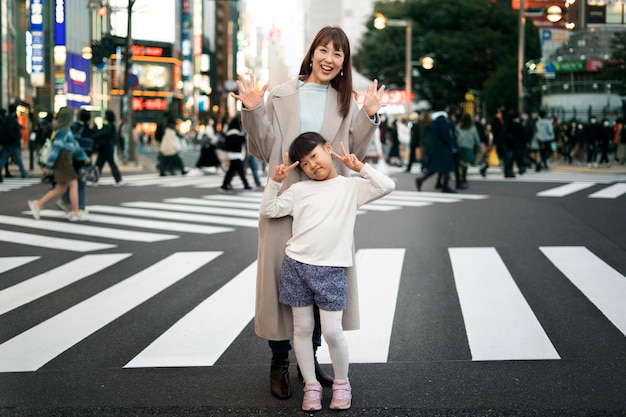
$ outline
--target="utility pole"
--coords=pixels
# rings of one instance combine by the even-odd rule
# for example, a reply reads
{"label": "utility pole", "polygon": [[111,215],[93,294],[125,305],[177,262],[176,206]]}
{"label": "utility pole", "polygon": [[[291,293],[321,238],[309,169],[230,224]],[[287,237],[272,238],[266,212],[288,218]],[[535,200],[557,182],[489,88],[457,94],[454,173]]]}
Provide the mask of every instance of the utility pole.
{"label": "utility pole", "polygon": [[130,146],[134,146],[132,135],[132,93],[129,87],[129,77],[131,72],[132,62],[132,10],[136,0],[128,0],[127,17],[127,34],[124,58],[124,73],[123,77],[124,94],[120,114],[120,118],[125,118],[125,124],[124,131],[125,143],[124,156],[127,161],[128,157],[133,158],[133,152],[128,152]]}

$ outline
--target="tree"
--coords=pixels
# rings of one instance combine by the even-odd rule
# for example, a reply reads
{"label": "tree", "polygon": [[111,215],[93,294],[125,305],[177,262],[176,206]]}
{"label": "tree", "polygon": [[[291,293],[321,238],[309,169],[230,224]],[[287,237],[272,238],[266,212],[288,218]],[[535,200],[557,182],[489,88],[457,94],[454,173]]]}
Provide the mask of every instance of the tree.
{"label": "tree", "polygon": [[[509,7],[491,0],[407,0],[402,2],[396,1],[380,1],[375,4],[375,13],[381,13],[389,19],[409,19],[413,20],[412,53],[420,76],[413,78],[414,93],[432,103],[440,99],[455,102],[461,101],[468,90],[479,91],[482,98],[487,98],[491,108],[502,103],[510,108],[516,108],[517,94],[518,13]],[[405,62],[404,29],[390,26],[383,30],[374,29],[372,16],[361,44],[354,55],[353,60],[356,69],[369,78],[377,78],[391,89],[404,89],[404,70]],[[529,59],[541,57],[539,37],[531,24],[527,24],[525,57]],[[419,66],[420,58],[428,55],[434,57],[435,65],[430,71]]]}

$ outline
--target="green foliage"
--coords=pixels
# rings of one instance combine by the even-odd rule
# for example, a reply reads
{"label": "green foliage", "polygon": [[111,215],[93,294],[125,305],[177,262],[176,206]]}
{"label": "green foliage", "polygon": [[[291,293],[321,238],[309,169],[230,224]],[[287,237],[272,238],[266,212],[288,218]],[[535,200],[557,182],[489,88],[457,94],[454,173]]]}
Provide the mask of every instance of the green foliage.
{"label": "green foliage", "polygon": [[[413,20],[412,45],[413,62],[418,62],[420,58],[429,55],[435,59],[435,67],[430,70],[424,69],[418,64],[413,67],[419,71],[419,76],[413,78],[413,85],[416,95],[433,103],[441,98],[454,102],[461,101],[468,90],[479,91],[481,96],[492,107],[501,104],[516,107],[517,92],[518,14],[507,6],[487,0],[407,0],[405,1],[380,1],[375,4],[375,12],[383,14],[389,19]],[[377,78],[391,89],[404,89],[405,46],[405,28],[389,26],[383,30],[374,29],[372,16],[359,48],[353,56],[354,67],[369,78]],[[526,60],[541,57],[539,35],[529,22],[526,28]]]}

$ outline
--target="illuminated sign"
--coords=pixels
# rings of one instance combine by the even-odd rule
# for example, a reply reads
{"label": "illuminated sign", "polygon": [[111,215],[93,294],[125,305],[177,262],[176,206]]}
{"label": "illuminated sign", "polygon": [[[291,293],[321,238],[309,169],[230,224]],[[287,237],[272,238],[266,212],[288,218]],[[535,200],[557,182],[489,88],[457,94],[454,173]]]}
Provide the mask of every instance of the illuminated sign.
{"label": "illuminated sign", "polygon": [[131,45],[131,51],[133,56],[143,56],[160,57],[164,56],[164,48],[151,46],[137,45],[133,44],[135,45]]}
{"label": "illuminated sign", "polygon": [[55,0],[55,45],[60,46],[66,45],[65,36],[65,7],[64,0]]}
{"label": "illuminated sign", "polygon": [[74,108],[78,108],[91,102],[90,95],[89,70],[89,61],[76,54],[71,53],[67,53],[65,69],[65,78],[67,91],[66,95],[67,101],[67,105]]}
{"label": "illuminated sign", "polygon": [[168,104],[166,99],[158,98],[152,98],[132,97],[132,111],[153,111],[155,110],[160,111],[164,111],[168,109]]}
{"label": "illuminated sign", "polygon": [[30,0],[30,29],[32,37],[31,73],[31,82],[33,86],[40,87],[45,84],[44,55],[43,15],[44,7],[43,0]]}

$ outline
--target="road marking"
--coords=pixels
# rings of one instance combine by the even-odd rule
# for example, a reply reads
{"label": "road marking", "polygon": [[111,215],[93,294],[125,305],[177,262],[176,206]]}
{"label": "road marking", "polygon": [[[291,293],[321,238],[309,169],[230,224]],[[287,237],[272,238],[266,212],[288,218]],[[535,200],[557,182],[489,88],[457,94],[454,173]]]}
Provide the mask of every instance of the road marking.
{"label": "road marking", "polygon": [[608,265],[585,247],[540,247],[540,249],[549,260],[625,335],[626,335],[626,277]]}
{"label": "road marking", "polygon": [[21,266],[36,260],[40,258],[39,256],[20,256],[16,257],[0,257],[0,274],[10,270]]}
{"label": "road marking", "polygon": [[[356,254],[356,262],[357,270],[361,328],[353,332],[346,332],[346,338],[349,346],[350,358],[350,363],[387,363],[391,336],[404,257],[406,249],[361,249]],[[331,363],[328,347],[324,344],[317,350],[317,356],[320,363]]]}
{"label": "road marking", "polygon": [[626,193],[626,183],[617,183],[589,195],[589,199],[590,198],[615,199]]}
{"label": "road marking", "polygon": [[14,244],[19,244],[37,247],[78,252],[86,252],[112,248],[116,247],[116,245],[110,244],[105,244],[80,240],[51,237],[29,233],[6,231],[0,230],[0,240]]}
{"label": "road marking", "polygon": [[35,371],[60,354],[98,330],[185,277],[219,256],[222,252],[180,252],[172,255],[61,313],[18,335],[0,345],[0,372],[22,372]]}
{"label": "road marking", "polygon": [[87,255],[77,259],[10,287],[0,291],[0,315],[12,310],[32,301],[65,287],[86,277],[94,274],[132,255],[130,254],[98,254],[96,255]]}
{"label": "road marking", "polygon": [[[234,229],[222,227],[188,223],[184,223],[152,220],[112,216],[93,214],[89,213],[89,223],[99,223],[110,224],[120,226],[127,226],[153,230],[164,230],[182,233],[183,232],[190,233],[203,234],[207,235],[234,231]],[[60,218],[65,217],[65,213],[59,211],[54,213],[49,213],[47,217],[56,217]]]}
{"label": "road marking", "polygon": [[256,202],[232,201],[227,202],[225,201],[203,199],[187,198],[172,198],[164,200],[165,203],[172,203],[182,205],[187,205],[193,207],[217,207],[234,208],[247,210],[258,211],[260,200]]}
{"label": "road marking", "polygon": [[233,216],[246,217],[258,219],[258,205],[253,208],[245,210],[230,208],[229,209],[227,204],[225,207],[206,207],[195,205],[172,204],[143,201],[132,202],[122,203],[123,206],[144,209],[191,213],[204,214],[223,214]]}
{"label": "road marking", "polygon": [[597,184],[594,182],[571,182],[573,183],[563,185],[555,188],[549,189],[535,194],[540,197],[561,197],[572,194],[585,189],[595,186]]}
{"label": "road marking", "polygon": [[[77,223],[40,220],[29,219],[25,218],[0,215],[0,223],[9,224],[15,226],[25,227],[42,230],[103,238],[119,240],[142,242],[154,242],[166,240],[176,239],[180,236],[173,235],[115,229],[88,225],[83,222]],[[54,210],[41,210],[41,216],[44,217],[49,215],[54,216],[58,215],[58,211]]]}
{"label": "road marking", "polygon": [[560,359],[559,355],[524,298],[495,248],[448,248],[449,253],[473,361],[490,360],[531,360]]}
{"label": "road marking", "polygon": [[99,212],[120,215],[134,216],[172,220],[187,222],[210,223],[233,226],[251,227],[258,228],[258,220],[222,216],[203,215],[188,213],[142,209],[122,207],[94,205],[95,206],[88,206],[89,212]]}
{"label": "road marking", "polygon": [[128,363],[124,368],[157,367],[212,366],[217,361],[254,317],[255,311],[255,297],[256,261],[182,318]]}

